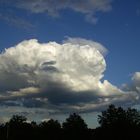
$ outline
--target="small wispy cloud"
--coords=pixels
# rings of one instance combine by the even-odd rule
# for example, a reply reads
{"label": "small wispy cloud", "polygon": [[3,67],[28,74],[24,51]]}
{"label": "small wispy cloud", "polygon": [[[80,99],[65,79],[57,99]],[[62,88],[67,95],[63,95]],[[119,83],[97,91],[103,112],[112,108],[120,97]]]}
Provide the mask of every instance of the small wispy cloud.
{"label": "small wispy cloud", "polygon": [[21,18],[17,16],[12,14],[8,14],[0,13],[0,20],[4,21],[5,22],[10,25],[14,26],[18,28],[21,28],[26,30],[30,30],[34,28],[35,26],[28,21],[23,18]]}
{"label": "small wispy cloud", "polygon": [[140,9],[137,9],[136,11],[136,15],[139,16],[140,16]]}
{"label": "small wispy cloud", "polygon": [[10,2],[9,2],[6,0],[8,4],[12,6],[17,8],[26,10],[32,13],[36,13],[34,14],[41,13],[46,13],[51,16],[56,17],[58,17],[62,10],[64,10],[69,9],[73,11],[78,12],[85,15],[85,19],[90,22],[96,24],[98,20],[98,17],[96,17],[96,13],[100,12],[103,13],[110,11],[112,9],[112,5],[111,5],[113,0],[50,0],[23,0],[25,1],[17,0],[13,0]]}

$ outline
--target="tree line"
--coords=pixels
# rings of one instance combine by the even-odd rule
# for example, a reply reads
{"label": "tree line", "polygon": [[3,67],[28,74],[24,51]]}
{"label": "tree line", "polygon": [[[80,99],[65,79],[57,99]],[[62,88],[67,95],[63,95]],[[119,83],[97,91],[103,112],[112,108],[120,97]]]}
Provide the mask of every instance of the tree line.
{"label": "tree line", "polygon": [[13,115],[11,119],[7,122],[3,124],[0,124],[0,140],[25,140],[29,139],[42,140],[91,140],[105,139],[114,140],[122,140],[120,139],[127,140],[132,139],[134,140],[140,138],[140,113],[138,110],[130,108],[124,109],[121,107],[117,107],[114,105],[110,105],[104,112],[103,110],[99,116],[98,114],[98,121],[99,125],[98,127],[94,129],[88,128],[88,127],[83,118],[78,114],[74,113],[69,115],[69,116],[61,125],[57,120],[51,119],[48,121],[44,121],[38,124],[37,123],[33,121],[29,123],[28,121],[27,123],[27,118],[24,116],[17,115]]}

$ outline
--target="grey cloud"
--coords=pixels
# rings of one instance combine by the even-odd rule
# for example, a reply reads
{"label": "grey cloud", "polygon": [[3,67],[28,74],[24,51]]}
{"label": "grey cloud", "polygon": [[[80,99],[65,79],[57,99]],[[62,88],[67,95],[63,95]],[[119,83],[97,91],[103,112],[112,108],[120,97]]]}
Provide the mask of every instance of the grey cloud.
{"label": "grey cloud", "polygon": [[52,66],[46,66],[41,69],[47,71],[52,72],[60,72],[57,70],[58,69]]}
{"label": "grey cloud", "polygon": [[47,61],[49,62],[45,62],[41,65],[52,65],[56,64],[56,61]]}
{"label": "grey cloud", "polygon": [[47,89],[46,90],[45,92],[47,93],[45,94],[48,99],[50,103],[58,105],[61,104],[74,104],[85,103],[89,102],[94,101],[96,102],[97,98],[97,96],[93,94],[93,91],[89,91],[77,92],[69,90],[70,89],[62,88],[60,85],[58,88],[54,87],[56,88],[51,88],[51,87]]}
{"label": "grey cloud", "polygon": [[4,106],[0,106],[0,122],[2,123],[7,121],[11,118],[13,114],[16,115],[23,115],[27,117],[29,122],[31,120],[33,120],[38,122],[45,118],[50,118],[50,116],[46,109],[38,108],[30,108],[15,106],[8,106],[10,107]]}
{"label": "grey cloud", "polygon": [[55,67],[56,61],[47,61],[49,62],[45,62],[41,65],[41,69],[45,71],[52,72],[59,72],[59,70]]}
{"label": "grey cloud", "polygon": [[41,98],[36,98],[30,97],[32,98],[26,98],[21,101],[23,106],[29,108],[43,108],[47,107],[47,102],[44,102],[43,98],[41,101]]}
{"label": "grey cloud", "polygon": [[1,101],[0,104],[2,106],[21,106],[21,102],[16,100],[7,100],[5,101]]}
{"label": "grey cloud", "polygon": [[[28,86],[27,79],[24,78],[26,77],[20,76],[18,74],[10,72],[1,72],[0,75],[1,73],[0,82],[0,91],[3,92],[7,91],[10,90],[8,91],[13,90],[18,90],[19,88],[23,88],[27,86]],[[8,78],[5,78],[6,77]]]}

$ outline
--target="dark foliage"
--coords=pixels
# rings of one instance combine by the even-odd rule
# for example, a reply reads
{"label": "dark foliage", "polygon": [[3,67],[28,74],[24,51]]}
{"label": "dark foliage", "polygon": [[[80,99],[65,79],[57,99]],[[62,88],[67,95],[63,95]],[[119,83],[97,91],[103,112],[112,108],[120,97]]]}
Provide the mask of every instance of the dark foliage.
{"label": "dark foliage", "polygon": [[62,126],[63,126],[64,129],[70,131],[68,130],[72,131],[79,130],[83,131],[81,130],[86,130],[87,129],[87,125],[81,117],[81,116],[75,113],[71,114],[70,114],[69,118],[67,118],[65,122],[64,122]]}
{"label": "dark foliage", "polygon": [[82,120],[81,116],[75,113],[74,113],[70,115],[62,125],[63,129],[63,138],[64,140],[68,139],[66,140],[79,139],[88,139],[89,135],[88,134],[88,130],[87,125],[83,119]]}
{"label": "dark foliage", "polygon": [[119,139],[117,140],[124,139],[136,139],[138,136],[140,139],[140,133],[139,135],[140,127],[140,113],[135,109],[127,108],[129,109],[125,110],[121,107],[115,107],[114,105],[110,105],[107,110],[102,112],[102,114],[98,116],[98,121],[100,125],[100,127],[99,128],[95,130],[95,133],[96,137],[108,139]]}
{"label": "dark foliage", "polygon": [[37,123],[33,121],[29,123],[27,122],[27,118],[23,116],[14,115],[7,123],[3,124],[0,125],[0,140],[24,140],[28,139],[39,140],[39,139],[44,140],[97,140],[101,139],[116,140],[130,140],[139,139],[140,137],[140,113],[135,109],[128,108],[126,110],[121,107],[115,107],[114,105],[110,105],[107,110],[103,111],[98,117],[98,121],[100,125],[98,128],[94,129],[88,129],[87,125],[80,115],[74,113],[69,116],[62,125],[56,120],[50,119],[49,121],[45,121],[38,124]]}
{"label": "dark foliage", "polygon": [[140,123],[140,116],[139,112],[135,109],[127,108],[129,109],[125,110],[121,107],[118,107],[118,108],[113,105],[110,105],[108,109],[107,110],[102,112],[102,113],[103,114],[98,116],[98,121],[102,128],[103,127],[117,127],[121,126],[121,128],[123,127],[128,128],[137,127]]}
{"label": "dark foliage", "polygon": [[40,139],[48,139],[52,140],[56,139],[60,139],[61,127],[60,123],[56,120],[50,119],[52,120],[50,120],[46,122],[45,121],[40,124],[39,125],[40,135]]}

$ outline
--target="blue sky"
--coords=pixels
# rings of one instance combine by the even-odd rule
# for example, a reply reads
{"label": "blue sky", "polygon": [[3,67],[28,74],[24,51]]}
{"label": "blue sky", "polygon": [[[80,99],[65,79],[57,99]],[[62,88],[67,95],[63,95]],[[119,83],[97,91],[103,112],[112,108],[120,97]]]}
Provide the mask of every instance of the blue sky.
{"label": "blue sky", "polygon": [[[53,0],[51,4],[46,1],[42,1],[43,4],[48,4],[50,8],[37,3],[37,7],[34,9],[32,0],[23,2],[14,0],[10,3],[7,1],[0,0],[0,49],[2,52],[6,48],[8,49],[9,47],[14,46],[24,40],[37,39],[41,43],[45,43],[50,41],[54,41],[61,44],[63,40],[65,40],[68,38],[82,38],[87,40],[91,40],[99,43],[103,45],[108,51],[104,58],[106,62],[106,69],[104,72],[104,76],[102,80],[106,79],[113,85],[118,86],[119,89],[125,83],[127,86],[132,83],[131,78],[139,82],[138,76],[134,77],[135,72],[139,72],[140,70],[139,56],[140,48],[140,39],[139,41],[140,33],[140,0],[99,0],[100,2],[89,0],[89,2],[93,2],[92,6],[87,5],[79,8],[77,5],[81,3],[86,4],[81,0],[74,5],[72,1],[70,0],[68,5],[63,3],[61,0],[56,2],[57,1]],[[101,1],[102,7],[98,6]],[[93,6],[97,4],[97,6]]]}
{"label": "blue sky", "polygon": [[[140,2],[137,0],[129,0],[125,1],[117,0],[112,1],[112,10],[106,13],[98,12],[100,13],[95,14],[99,21],[95,24],[85,21],[84,15],[69,9],[64,10],[60,11],[60,17],[55,18],[47,15],[47,13],[41,13],[35,14],[19,9],[14,8],[11,6],[4,7],[3,5],[0,6],[2,14],[11,16],[19,18],[23,18],[22,20],[28,21],[31,26],[23,28],[20,24],[19,25],[9,22],[11,21],[6,21],[1,18],[0,26],[1,30],[0,39],[1,37],[0,45],[2,50],[6,48],[10,47],[18,43],[23,40],[27,39],[36,38],[41,42],[54,41],[61,42],[66,36],[73,37],[79,37],[93,40],[101,43],[107,48],[109,52],[106,58],[107,63],[106,78],[110,80],[115,84],[120,85],[126,82],[130,79],[130,75],[139,70],[139,65],[137,62],[139,57],[140,41],[139,43],[140,30],[139,25],[140,27]],[[10,10],[14,13],[10,15]]]}

